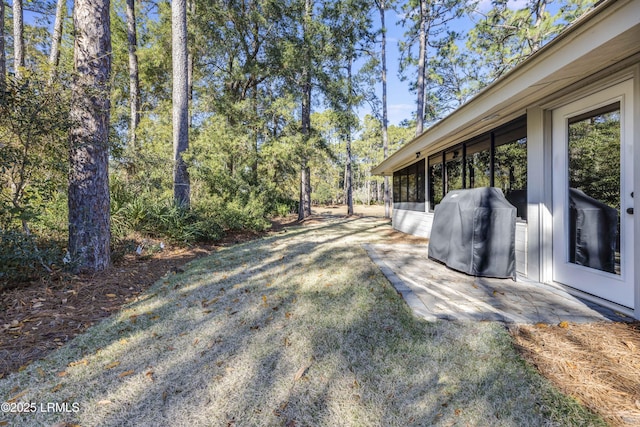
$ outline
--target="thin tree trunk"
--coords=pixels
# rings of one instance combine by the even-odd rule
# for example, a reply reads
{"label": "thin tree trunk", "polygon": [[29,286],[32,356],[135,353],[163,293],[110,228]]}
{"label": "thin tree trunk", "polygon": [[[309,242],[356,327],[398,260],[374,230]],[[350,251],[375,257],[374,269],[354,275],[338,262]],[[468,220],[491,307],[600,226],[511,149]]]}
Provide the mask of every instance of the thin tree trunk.
{"label": "thin tree trunk", "polygon": [[306,217],[311,216],[311,195],[312,191],[311,182],[311,175],[310,168],[308,165],[305,172],[305,179],[304,183],[305,187],[305,213]]}
{"label": "thin tree trunk", "polygon": [[416,123],[416,136],[420,135],[423,131],[424,123],[424,116],[425,108],[424,104],[425,100],[425,85],[426,65],[427,33],[426,29],[427,11],[427,0],[420,0],[420,17],[419,40],[419,56],[418,65],[417,88],[417,100]]}
{"label": "thin tree trunk", "polygon": [[[352,167],[351,140],[352,136],[350,123],[347,127],[346,144],[346,175],[345,179],[347,210],[347,215],[353,215],[353,199],[352,176]],[[352,94],[352,66],[353,58],[349,57],[348,61],[347,76],[348,92],[350,97]],[[351,106],[349,102],[349,109],[348,113],[351,114]]]}
{"label": "thin tree trunk", "polygon": [[193,89],[193,76],[194,58],[192,53],[188,51],[187,56],[187,63],[188,61],[187,70],[188,92],[189,110],[189,114],[188,123],[190,129],[192,125],[192,113]]}
{"label": "thin tree trunk", "polygon": [[0,88],[5,86],[6,82],[6,64],[5,41],[5,29],[4,25],[5,17],[5,8],[4,1],[0,0]]}
{"label": "thin tree trunk", "polygon": [[108,147],[110,99],[109,78],[111,67],[111,44],[110,35],[109,0],[76,0],[74,8],[75,39],[74,52],[75,75],[72,87],[72,98],[70,116],[74,125],[70,131],[70,164],[68,201],[69,213],[69,251],[77,270],[98,271],[105,269],[110,263],[110,212],[108,158]]}
{"label": "thin tree trunk", "polygon": [[[381,23],[382,38],[381,45],[382,87],[382,126],[383,154],[385,160],[388,156],[388,112],[387,89],[387,74],[386,51],[386,27],[385,22],[386,0],[380,0],[379,4],[379,8]],[[384,192],[385,218],[390,218],[391,203],[388,188],[389,179],[387,175],[384,178]]]}
{"label": "thin tree trunk", "polygon": [[[251,179],[253,185],[258,186],[258,175],[260,148],[260,141],[259,134],[260,136],[259,121],[256,119],[252,130],[253,134],[252,136],[253,140],[254,158],[252,164],[252,174]],[[259,115],[258,104],[258,88],[257,86],[253,88],[252,99],[252,103],[253,113],[257,119]]]}
{"label": "thin tree trunk", "polygon": [[50,73],[50,82],[54,79],[57,73],[57,68],[59,64],[61,40],[62,39],[64,16],[66,1],[64,0],[58,0],[57,2],[52,41],[49,59],[49,64],[51,68]]}
{"label": "thin tree trunk", "polygon": [[126,0],[127,27],[128,47],[129,64],[130,104],[130,116],[129,143],[132,148],[137,149],[137,130],[140,120],[140,91],[138,65],[137,48],[137,35],[136,24],[135,5],[134,0]]}
{"label": "thin tree trunk", "polygon": [[[311,76],[311,61],[308,43],[308,23],[311,19],[313,5],[311,0],[305,0],[305,21],[303,30],[304,32],[303,36],[305,45],[306,54],[305,61],[306,63],[301,73],[302,79],[302,100],[301,123],[301,131],[303,135],[305,145],[307,145],[309,139],[311,127],[311,95],[312,91]],[[311,216],[311,197],[310,174],[310,169],[308,165],[308,159],[304,158],[301,166],[300,183],[300,196],[298,216],[299,221]]]}
{"label": "thin tree trunk", "polygon": [[188,102],[189,96],[188,73],[186,0],[172,0],[172,52],[173,74],[173,142],[174,166],[174,203],[188,210],[190,203],[190,184],[187,166],[183,159],[182,154],[188,149],[189,141],[188,123],[189,119],[189,107]]}
{"label": "thin tree trunk", "polygon": [[21,78],[22,72],[21,68],[23,68],[25,64],[24,55],[24,45],[23,34],[24,30],[23,19],[23,9],[22,0],[13,0],[13,24],[14,46],[14,72],[17,79]]}
{"label": "thin tree trunk", "polygon": [[367,176],[367,180],[365,184],[366,194],[366,204],[367,206],[371,205],[371,183],[370,178],[371,177]]}
{"label": "thin tree trunk", "polygon": [[310,168],[304,164],[301,169],[300,190],[300,197],[298,213],[298,220],[303,220],[311,215],[311,200],[310,196],[311,192],[310,181]]}
{"label": "thin tree trunk", "polygon": [[[194,60],[194,56],[187,46],[188,76],[188,98],[189,102],[188,123],[190,129],[192,125],[192,112],[193,90],[193,78]],[[191,0],[187,0],[187,8],[188,14],[194,15],[196,10],[196,6],[195,1]],[[187,33],[187,41],[188,39],[188,31]]]}
{"label": "thin tree trunk", "polygon": [[350,130],[348,130],[346,138],[346,152],[345,179],[345,194],[347,209],[347,215],[353,215],[352,177],[352,167],[351,144],[351,139]]}

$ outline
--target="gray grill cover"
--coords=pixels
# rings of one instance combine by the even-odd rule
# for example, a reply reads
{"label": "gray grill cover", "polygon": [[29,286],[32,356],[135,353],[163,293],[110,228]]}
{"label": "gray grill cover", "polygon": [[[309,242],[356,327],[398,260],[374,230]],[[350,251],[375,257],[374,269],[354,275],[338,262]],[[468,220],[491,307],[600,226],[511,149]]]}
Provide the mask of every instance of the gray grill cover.
{"label": "gray grill cover", "polygon": [[450,191],[436,207],[428,248],[428,256],[445,264],[451,268],[472,275],[515,279],[515,228],[516,208],[508,202],[499,188],[484,187],[482,188]]}
{"label": "gray grill cover", "polygon": [[618,232],[617,228],[618,220],[618,214],[617,210],[599,201],[588,196],[584,192],[570,187],[569,192],[570,208],[569,213],[569,254],[570,262],[581,265],[609,272],[615,273],[615,257]]}

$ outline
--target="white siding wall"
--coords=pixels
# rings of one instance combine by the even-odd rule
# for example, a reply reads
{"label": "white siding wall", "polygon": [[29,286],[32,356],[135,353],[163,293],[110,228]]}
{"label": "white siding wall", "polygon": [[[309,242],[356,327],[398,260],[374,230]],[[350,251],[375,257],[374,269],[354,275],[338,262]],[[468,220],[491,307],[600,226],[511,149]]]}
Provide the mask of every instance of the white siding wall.
{"label": "white siding wall", "polygon": [[430,235],[433,219],[433,213],[422,212],[418,211],[395,209],[394,207],[392,214],[392,220],[393,228],[405,233],[428,238]]}
{"label": "white siding wall", "polygon": [[[393,209],[392,218],[392,224],[394,229],[405,233],[428,238],[430,234],[433,221],[433,213],[405,210],[397,209]],[[516,234],[515,238],[516,250],[516,269],[517,273],[523,276],[527,276],[527,222],[516,222]]]}
{"label": "white siding wall", "polygon": [[516,272],[522,276],[527,277],[528,270],[527,263],[527,230],[528,226],[526,222],[522,221],[516,222],[515,238],[515,242]]}

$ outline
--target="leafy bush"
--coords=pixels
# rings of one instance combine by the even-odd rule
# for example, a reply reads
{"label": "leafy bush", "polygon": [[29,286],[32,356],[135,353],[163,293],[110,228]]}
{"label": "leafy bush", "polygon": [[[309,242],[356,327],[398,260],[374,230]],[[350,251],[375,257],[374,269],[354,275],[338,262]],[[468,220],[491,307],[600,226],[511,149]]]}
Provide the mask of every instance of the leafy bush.
{"label": "leafy bush", "polygon": [[52,200],[56,198],[60,190],[66,188],[67,178],[67,133],[70,125],[68,117],[68,101],[65,97],[66,92],[35,75],[30,75],[20,80],[9,78],[0,94],[0,227],[9,230],[19,224],[25,231],[29,231],[29,224],[37,221]]}
{"label": "leafy bush", "polygon": [[273,207],[271,213],[277,216],[281,217],[285,217],[291,214],[298,213],[299,202],[295,200],[291,199],[286,199],[282,198],[282,199],[277,200],[273,203]]}
{"label": "leafy bush", "polygon": [[233,231],[247,230],[260,231],[265,230],[269,225],[265,218],[264,205],[258,198],[251,198],[248,202],[244,204],[240,201],[235,200],[230,202],[225,205],[219,205],[215,207],[215,212],[217,220],[224,230]]}
{"label": "leafy bush", "polygon": [[63,261],[63,250],[59,242],[48,240],[38,240],[35,236],[26,234],[19,231],[11,230],[0,230],[0,264],[2,267],[0,270],[0,285],[5,285],[16,282],[24,281],[36,278],[47,274]]}
{"label": "leafy bush", "polygon": [[186,210],[174,204],[166,202],[162,203],[150,203],[148,207],[147,214],[141,226],[141,231],[155,237],[165,237],[174,242],[187,243],[192,243],[200,241],[210,241],[219,239],[222,235],[222,229],[217,222],[206,213],[196,209]]}

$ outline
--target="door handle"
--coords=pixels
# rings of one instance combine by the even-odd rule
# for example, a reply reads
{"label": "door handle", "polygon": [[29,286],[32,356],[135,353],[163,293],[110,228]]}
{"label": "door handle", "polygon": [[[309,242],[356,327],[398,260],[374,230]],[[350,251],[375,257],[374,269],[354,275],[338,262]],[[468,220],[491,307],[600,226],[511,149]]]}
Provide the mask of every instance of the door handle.
{"label": "door handle", "polygon": [[633,213],[634,215],[634,208],[627,208],[626,211],[627,213],[632,215]]}

